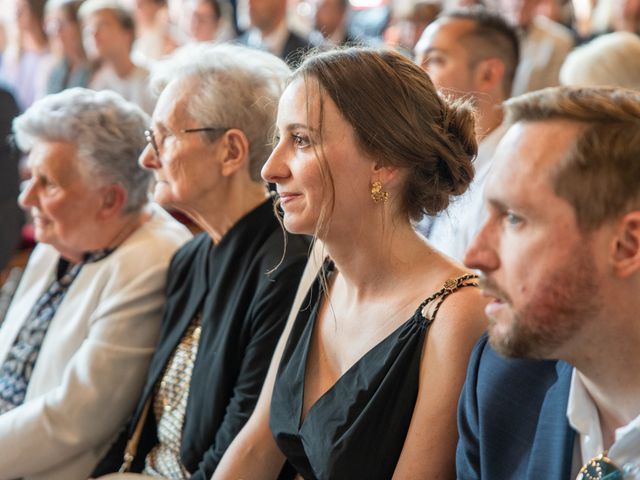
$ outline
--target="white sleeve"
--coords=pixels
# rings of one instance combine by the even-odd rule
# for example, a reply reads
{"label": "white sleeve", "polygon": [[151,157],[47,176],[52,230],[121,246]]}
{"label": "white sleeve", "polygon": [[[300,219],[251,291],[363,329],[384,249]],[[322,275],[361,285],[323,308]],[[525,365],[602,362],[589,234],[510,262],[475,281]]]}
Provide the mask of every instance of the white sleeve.
{"label": "white sleeve", "polygon": [[[110,276],[100,296],[98,307],[91,312],[86,325],[88,330],[82,344],[66,365],[62,382],[58,387],[32,399],[0,417],[0,479],[12,479],[31,475],[54,468],[77,456],[92,449],[100,452],[119,430],[131,413],[140,395],[159,332],[168,258],[148,266],[134,275],[123,265],[109,272]],[[37,361],[51,361],[47,357]]]}

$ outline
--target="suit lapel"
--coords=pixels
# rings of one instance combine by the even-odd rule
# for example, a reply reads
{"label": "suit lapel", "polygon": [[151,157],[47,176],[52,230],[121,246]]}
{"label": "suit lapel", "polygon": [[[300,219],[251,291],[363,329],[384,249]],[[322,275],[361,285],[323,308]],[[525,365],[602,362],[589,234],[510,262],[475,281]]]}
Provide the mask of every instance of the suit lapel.
{"label": "suit lapel", "polygon": [[548,391],[540,411],[538,425],[531,452],[527,478],[531,480],[537,480],[542,478],[552,480],[564,480],[569,479],[572,468],[575,432],[569,425],[566,413],[571,377],[572,367],[564,362],[558,362],[556,369],[558,374],[558,380]]}
{"label": "suit lapel", "polygon": [[[163,324],[158,348],[153,357],[141,399],[138,404],[134,417],[134,421],[131,428],[135,427],[146,401],[152,393],[170,358],[196,313],[202,306],[205,296],[209,289],[207,280],[209,260],[209,248],[199,248],[191,263],[194,267],[187,280],[181,287],[175,296],[170,295],[167,301],[163,315]],[[188,295],[183,294],[188,288]],[[208,236],[206,245],[210,244]]]}

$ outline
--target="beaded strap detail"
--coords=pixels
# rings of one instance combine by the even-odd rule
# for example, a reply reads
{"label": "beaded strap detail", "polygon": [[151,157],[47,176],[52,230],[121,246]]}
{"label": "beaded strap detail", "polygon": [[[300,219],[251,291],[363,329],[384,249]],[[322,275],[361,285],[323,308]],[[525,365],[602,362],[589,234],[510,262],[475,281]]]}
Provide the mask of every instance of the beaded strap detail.
{"label": "beaded strap detail", "polygon": [[[478,275],[474,274],[466,274],[457,278],[446,280],[442,288],[430,296],[421,303],[418,310],[425,320],[427,325],[433,322],[439,309],[446,298],[459,289],[470,286],[478,287]],[[431,303],[435,302],[431,313],[428,311]]]}

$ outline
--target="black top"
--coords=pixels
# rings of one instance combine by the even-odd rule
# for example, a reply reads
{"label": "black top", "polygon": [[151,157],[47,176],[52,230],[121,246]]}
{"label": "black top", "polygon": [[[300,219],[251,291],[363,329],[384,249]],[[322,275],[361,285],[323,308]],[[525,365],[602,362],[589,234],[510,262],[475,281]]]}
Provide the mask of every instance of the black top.
{"label": "black top", "polygon": [[[17,201],[20,181],[18,169],[19,156],[17,149],[12,148],[9,141],[13,120],[20,112],[14,96],[10,92],[9,88],[4,82],[0,81],[0,216],[2,223],[0,230],[0,270],[2,270],[14,253],[20,239],[20,231],[23,221],[23,215]],[[0,310],[0,319],[3,314]]]}
{"label": "black top", "polygon": [[[370,350],[339,378],[333,386],[312,405],[301,424],[306,364],[312,336],[321,300],[321,281],[317,279],[303,305],[314,305],[299,313],[287,342],[276,379],[271,404],[270,426],[276,442],[290,464],[306,479],[391,479],[403,447],[417,397],[422,350],[427,330],[433,320],[436,309],[429,320],[422,313],[424,307],[433,302],[436,308],[448,294],[466,284],[467,277],[454,288],[437,292],[420,305],[412,317]],[[333,269],[329,262],[325,267],[328,276]]]}
{"label": "black top", "polygon": [[[226,449],[251,414],[256,402],[276,344],[285,324],[306,261],[308,244],[304,237],[289,235],[285,252],[283,231],[274,215],[270,199],[249,213],[233,226],[215,247],[207,234],[200,234],[180,249],[172,260],[168,274],[167,297],[158,349],[153,357],[143,394],[128,428],[94,472],[94,476],[116,471],[122,462],[126,437],[132,434],[145,403],[160,378],[169,359],[196,313],[202,310],[202,329],[198,351],[192,374],[181,447],[182,462],[195,479],[209,479]],[[142,471],[147,454],[157,442],[155,418],[151,413],[147,418],[132,471]],[[279,264],[275,272],[267,273]]]}

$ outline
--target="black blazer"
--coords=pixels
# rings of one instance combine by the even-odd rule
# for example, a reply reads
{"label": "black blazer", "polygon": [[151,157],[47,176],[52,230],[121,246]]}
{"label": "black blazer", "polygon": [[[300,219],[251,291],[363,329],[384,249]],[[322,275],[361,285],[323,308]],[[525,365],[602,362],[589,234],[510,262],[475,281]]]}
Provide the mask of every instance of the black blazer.
{"label": "black blazer", "polygon": [[20,231],[23,221],[23,214],[18,205],[18,197],[20,180],[18,170],[19,156],[17,150],[13,149],[8,141],[12,126],[12,121],[19,113],[19,108],[7,85],[0,81],[0,217],[2,221],[2,228],[0,228],[0,269],[4,268],[16,249],[20,238]]}
{"label": "black blazer", "polygon": [[458,418],[459,440],[456,457],[457,475],[458,479],[517,480],[568,480],[572,469],[574,441],[576,433],[569,425],[566,415],[572,368],[568,363],[551,361],[513,360],[503,358],[494,351],[488,343],[486,335],[480,339],[473,352],[459,405]]}
{"label": "black blazer", "polygon": [[305,56],[311,48],[308,40],[290,31],[289,36],[285,44],[282,57],[290,67],[295,68],[301,63]]}
{"label": "black blazer", "polygon": [[[94,476],[116,471],[121,463],[127,438],[132,434],[147,399],[153,392],[171,355],[198,310],[202,310],[202,326],[200,343],[192,374],[181,448],[182,462],[195,479],[209,479],[227,448],[253,411],[276,344],[283,329],[306,261],[308,244],[304,237],[289,234],[286,252],[283,244],[284,234],[274,214],[271,199],[248,214],[230,229],[215,247],[207,234],[200,234],[178,251],[172,261],[169,272],[166,303],[159,345],[152,361],[143,394],[128,427],[94,472]],[[155,417],[149,412],[132,470],[139,473],[144,467],[145,457],[157,442]]]}

